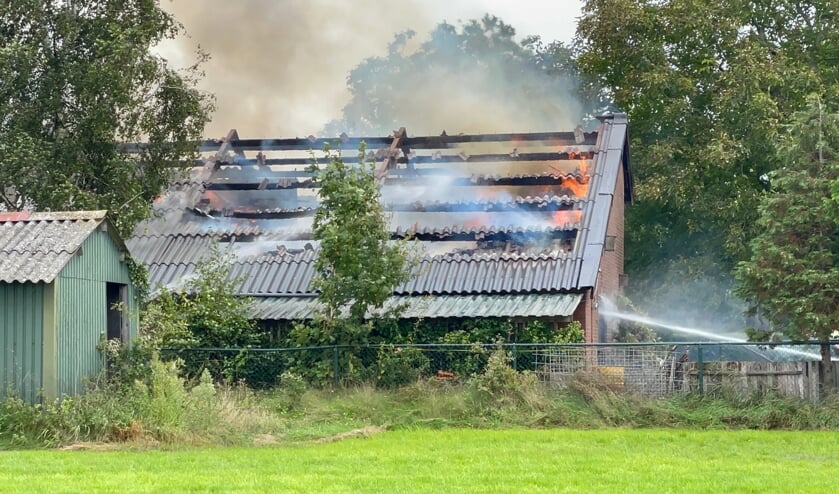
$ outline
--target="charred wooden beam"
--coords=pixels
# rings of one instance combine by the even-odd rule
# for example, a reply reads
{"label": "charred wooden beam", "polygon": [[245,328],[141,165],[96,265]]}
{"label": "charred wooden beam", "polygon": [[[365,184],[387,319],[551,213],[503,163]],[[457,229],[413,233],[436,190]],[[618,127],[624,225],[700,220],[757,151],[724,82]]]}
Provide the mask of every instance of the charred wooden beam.
{"label": "charred wooden beam", "polygon": [[597,145],[597,132],[583,133],[584,139],[582,143],[578,142],[574,132],[514,133],[463,135],[448,135],[444,132],[441,136],[419,137],[406,138],[404,144],[414,149],[428,149],[452,147],[457,144],[466,143],[507,142],[513,141],[518,142],[547,141],[550,145],[561,146]]}
{"label": "charred wooden beam", "polygon": [[[235,144],[236,149],[242,151],[269,151],[300,150],[304,151],[313,150],[322,150],[326,144],[335,149],[358,149],[362,141],[369,147],[388,146],[392,140],[392,137],[370,137],[354,138],[350,137],[340,138],[308,138],[270,139],[238,139]],[[218,148],[210,146],[220,141],[206,141],[201,145],[201,150],[211,151]]]}
{"label": "charred wooden beam", "polygon": [[434,202],[417,202],[406,204],[393,204],[388,206],[388,211],[401,212],[510,212],[518,211],[539,212],[573,211],[577,202],[567,196],[565,200],[531,201],[485,202],[466,202],[456,203]]}
{"label": "charred wooden beam", "polygon": [[[478,164],[485,163],[544,161],[558,161],[594,159],[595,153],[590,151],[577,152],[573,151],[556,152],[523,153],[507,154],[450,155],[435,154],[428,156],[416,155],[409,160],[405,155],[394,158],[388,163],[409,164],[417,164],[440,163],[461,163],[465,161]],[[309,167],[312,163],[311,158],[268,158],[263,160],[264,165]],[[220,162],[221,169],[231,166],[241,167],[250,166],[256,168],[258,164],[257,160],[240,159],[234,162]],[[360,163],[358,157],[342,157],[343,163],[354,164]],[[302,170],[296,173],[302,174],[309,173]]]}
{"label": "charred wooden beam", "polygon": [[286,180],[272,181],[267,178],[256,178],[252,180],[210,182],[205,185],[205,190],[280,190],[304,188],[314,188],[316,184],[311,180],[306,180],[302,181],[294,180]]}
{"label": "charred wooden beam", "polygon": [[261,211],[249,210],[228,210],[224,211],[224,216],[232,218],[268,220],[277,219],[290,219],[304,217],[314,216],[316,210],[309,208],[300,208],[300,209]]}
{"label": "charred wooden beam", "polygon": [[387,176],[389,170],[396,168],[399,157],[399,153],[403,145],[403,140],[406,138],[407,134],[405,127],[403,127],[393,132],[393,139],[388,148],[383,150],[384,154],[382,163],[375,170],[374,175],[379,185],[382,185]]}
{"label": "charred wooden beam", "polygon": [[577,229],[571,229],[569,230],[556,230],[544,232],[540,231],[516,231],[494,232],[485,233],[483,232],[446,232],[442,231],[420,232],[405,232],[393,234],[391,239],[399,239],[408,237],[420,241],[464,241],[521,242],[525,241],[530,242],[549,242],[553,240],[571,240],[577,237]]}

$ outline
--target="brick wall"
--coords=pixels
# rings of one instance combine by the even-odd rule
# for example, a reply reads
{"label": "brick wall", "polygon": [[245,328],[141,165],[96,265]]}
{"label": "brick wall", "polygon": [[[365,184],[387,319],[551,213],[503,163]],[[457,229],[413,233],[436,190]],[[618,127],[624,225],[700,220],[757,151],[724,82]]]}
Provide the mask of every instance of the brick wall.
{"label": "brick wall", "polygon": [[[625,210],[624,195],[624,174],[620,172],[618,178],[613,196],[613,200],[607,227],[607,237],[615,237],[614,250],[604,250],[602,255],[596,288],[593,300],[589,300],[591,307],[587,316],[591,324],[591,332],[586,332],[586,341],[598,341],[601,336],[597,307],[601,297],[607,297],[614,301],[621,291],[620,280],[624,272],[624,231],[625,225],[624,214]],[[603,332],[605,336],[605,341],[612,341],[617,331],[617,321],[613,321]]]}

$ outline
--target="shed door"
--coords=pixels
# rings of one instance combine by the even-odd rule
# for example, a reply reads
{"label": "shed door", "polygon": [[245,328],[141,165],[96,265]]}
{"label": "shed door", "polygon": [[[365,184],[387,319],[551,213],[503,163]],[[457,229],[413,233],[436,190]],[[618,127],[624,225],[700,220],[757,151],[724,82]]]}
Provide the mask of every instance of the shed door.
{"label": "shed door", "polygon": [[118,339],[123,342],[127,342],[127,319],[126,312],[128,307],[127,294],[127,285],[116,283],[106,283],[107,311],[107,340]]}

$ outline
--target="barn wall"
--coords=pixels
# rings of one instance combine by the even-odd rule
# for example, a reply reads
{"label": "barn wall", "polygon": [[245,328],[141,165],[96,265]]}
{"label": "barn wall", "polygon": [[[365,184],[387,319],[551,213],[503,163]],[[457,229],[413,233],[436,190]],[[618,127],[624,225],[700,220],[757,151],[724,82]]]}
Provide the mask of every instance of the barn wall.
{"label": "barn wall", "polygon": [[[621,291],[621,279],[624,274],[624,240],[625,228],[624,173],[619,173],[616,183],[607,228],[607,237],[615,237],[614,250],[604,250],[600,263],[601,269],[599,276],[595,301],[599,303],[602,297],[606,297],[614,302]],[[598,334],[604,335],[603,342],[613,341],[617,331],[617,320],[613,320],[607,328],[598,328]],[[598,324],[604,323],[603,319],[597,320]]]}
{"label": "barn wall", "polygon": [[126,263],[120,260],[120,251],[107,231],[100,228],[90,235],[82,245],[80,252],[69,261],[56,280],[57,325],[56,330],[57,394],[75,394],[81,391],[84,378],[96,375],[103,368],[103,358],[97,347],[107,330],[107,313],[106,282],[120,283],[128,286],[129,337],[136,335],[137,321],[137,311],[134,293]]}
{"label": "barn wall", "polygon": [[42,343],[44,306],[43,301],[45,287],[44,283],[14,283],[0,283],[0,350],[2,356],[0,363],[0,396],[5,396],[9,389],[28,402],[36,401],[42,385]]}

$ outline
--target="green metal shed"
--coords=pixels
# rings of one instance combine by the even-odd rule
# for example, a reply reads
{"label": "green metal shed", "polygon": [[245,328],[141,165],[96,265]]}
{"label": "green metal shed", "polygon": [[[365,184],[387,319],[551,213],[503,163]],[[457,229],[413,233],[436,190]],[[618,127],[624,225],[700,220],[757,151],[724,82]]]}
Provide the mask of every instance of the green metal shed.
{"label": "green metal shed", "polygon": [[82,392],[85,378],[94,376],[102,370],[104,360],[97,347],[103,338],[117,338],[127,343],[136,335],[138,323],[135,289],[130,280],[127,248],[106,217],[106,211],[78,211],[74,212],[30,212],[0,213],[0,353],[0,397],[11,391],[27,401],[51,400],[59,396]]}

